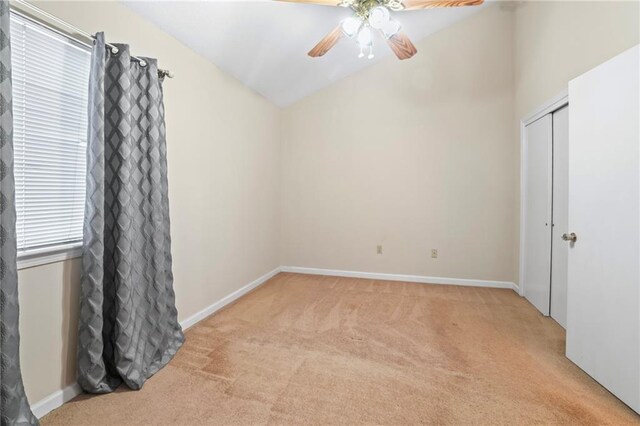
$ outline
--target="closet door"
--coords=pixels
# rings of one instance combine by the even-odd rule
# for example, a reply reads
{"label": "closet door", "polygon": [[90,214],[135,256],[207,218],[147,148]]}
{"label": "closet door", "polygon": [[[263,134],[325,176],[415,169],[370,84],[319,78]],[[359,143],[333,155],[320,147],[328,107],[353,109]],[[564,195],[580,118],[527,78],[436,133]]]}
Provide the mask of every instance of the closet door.
{"label": "closet door", "polygon": [[525,157],[525,187],[524,260],[524,295],[543,315],[549,315],[550,303],[551,246],[551,212],[552,116],[549,114],[526,126]]}
{"label": "closet door", "polygon": [[553,216],[552,239],[551,286],[550,316],[566,330],[567,302],[567,270],[569,250],[568,244],[562,240],[562,235],[568,232],[568,186],[569,172],[568,168],[569,160],[569,106],[553,112],[553,195],[552,212]]}

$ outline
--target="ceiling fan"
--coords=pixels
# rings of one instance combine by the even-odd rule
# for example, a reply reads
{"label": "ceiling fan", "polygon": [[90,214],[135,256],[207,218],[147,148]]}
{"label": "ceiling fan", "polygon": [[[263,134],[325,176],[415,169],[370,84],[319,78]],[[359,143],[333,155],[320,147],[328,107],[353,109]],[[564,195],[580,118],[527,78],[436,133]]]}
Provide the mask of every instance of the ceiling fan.
{"label": "ceiling fan", "polygon": [[390,17],[390,12],[445,7],[473,6],[482,4],[485,0],[279,0],[279,1],[347,7],[353,10],[353,15],[343,21],[333,30],[328,34],[312,49],[307,54],[312,57],[321,57],[334,47],[343,36],[356,40],[360,48],[359,58],[364,57],[367,49],[369,59],[373,59],[373,30],[380,31],[395,54],[400,60],[412,58],[418,51],[406,34],[401,31],[401,25]]}

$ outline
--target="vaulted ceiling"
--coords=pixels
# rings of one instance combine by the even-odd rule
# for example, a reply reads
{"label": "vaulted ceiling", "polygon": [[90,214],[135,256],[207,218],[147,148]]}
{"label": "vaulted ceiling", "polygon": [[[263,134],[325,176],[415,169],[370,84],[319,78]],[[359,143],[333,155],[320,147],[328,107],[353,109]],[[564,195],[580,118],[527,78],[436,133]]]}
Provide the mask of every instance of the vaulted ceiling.
{"label": "vaulted ceiling", "polygon": [[[311,58],[306,55],[308,51],[343,19],[351,14],[346,8],[264,1],[124,1],[125,5],[157,25],[243,83],[280,107],[287,106],[344,77],[354,73],[393,55],[382,38],[374,40],[374,59],[357,59],[358,48],[352,40],[344,39],[322,58]],[[479,11],[484,6],[465,7],[396,12],[394,18],[401,22],[405,32],[416,42]],[[400,67],[404,63],[393,58]]]}

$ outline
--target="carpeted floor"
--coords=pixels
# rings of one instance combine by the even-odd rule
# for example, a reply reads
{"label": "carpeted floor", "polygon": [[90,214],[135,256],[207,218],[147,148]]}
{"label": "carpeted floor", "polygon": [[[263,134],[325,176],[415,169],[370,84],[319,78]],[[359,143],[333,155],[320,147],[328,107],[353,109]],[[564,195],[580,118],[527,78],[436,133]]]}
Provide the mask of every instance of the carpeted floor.
{"label": "carpeted floor", "polygon": [[511,290],[446,286],[289,274],[282,273],[243,298],[188,330],[187,341],[173,361],[136,392],[123,389],[110,395],[80,396],[42,419],[42,425],[211,424],[480,424],[484,425],[547,424],[623,424],[640,423],[639,417],[564,357],[564,331],[551,319],[542,317],[531,305]]}

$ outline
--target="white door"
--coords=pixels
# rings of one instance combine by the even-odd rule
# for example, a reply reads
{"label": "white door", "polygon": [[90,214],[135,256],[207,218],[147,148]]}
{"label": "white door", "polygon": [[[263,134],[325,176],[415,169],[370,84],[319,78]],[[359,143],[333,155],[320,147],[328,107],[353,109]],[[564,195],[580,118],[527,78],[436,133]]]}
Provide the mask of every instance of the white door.
{"label": "white door", "polygon": [[577,240],[569,249],[568,276],[567,356],[606,388],[636,411],[640,412],[640,118],[640,46],[629,50],[572,81],[569,86],[570,113],[569,134],[569,230],[577,235]]}
{"label": "white door", "polygon": [[551,174],[552,138],[552,117],[550,113],[538,120],[526,126],[525,163],[525,187],[524,260],[524,295],[543,315],[549,315],[551,259]]}
{"label": "white door", "polygon": [[560,237],[565,233],[569,232],[568,227],[568,185],[569,173],[568,169],[569,141],[569,106],[553,112],[553,167],[552,238],[551,287],[550,316],[566,330],[567,300],[568,244]]}

